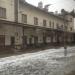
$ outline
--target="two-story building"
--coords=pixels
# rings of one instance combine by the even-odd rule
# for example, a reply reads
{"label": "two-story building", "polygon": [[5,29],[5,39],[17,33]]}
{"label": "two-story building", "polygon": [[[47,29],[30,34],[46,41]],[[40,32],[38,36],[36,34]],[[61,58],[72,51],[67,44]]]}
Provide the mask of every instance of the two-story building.
{"label": "two-story building", "polygon": [[74,20],[73,16],[68,13],[68,14],[63,17],[56,14],[54,14],[44,10],[42,7],[42,9],[38,7],[36,7],[28,3],[23,0],[0,0],[0,46],[18,46],[25,47],[34,45],[37,46],[48,45],[46,44],[51,45],[57,44],[58,45],[60,44],[58,43],[63,44],[65,40],[64,40],[66,37],[66,42],[70,43],[75,41],[74,38]]}

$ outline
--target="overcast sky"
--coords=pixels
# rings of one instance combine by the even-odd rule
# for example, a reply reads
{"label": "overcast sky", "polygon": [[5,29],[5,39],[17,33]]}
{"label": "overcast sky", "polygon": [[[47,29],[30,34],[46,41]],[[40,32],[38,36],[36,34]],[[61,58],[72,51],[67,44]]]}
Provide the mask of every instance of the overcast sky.
{"label": "overcast sky", "polygon": [[39,5],[38,4],[38,2],[42,1],[44,5],[47,4],[54,4],[49,7],[49,11],[54,11],[52,12],[57,11],[59,11],[64,8],[65,9],[68,11],[70,11],[74,8],[75,10],[75,1],[73,0],[26,0],[27,2],[35,6]]}

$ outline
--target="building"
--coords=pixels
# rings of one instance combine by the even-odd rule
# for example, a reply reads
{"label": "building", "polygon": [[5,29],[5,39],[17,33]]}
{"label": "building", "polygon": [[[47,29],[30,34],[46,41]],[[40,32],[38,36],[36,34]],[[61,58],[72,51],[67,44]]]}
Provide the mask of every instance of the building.
{"label": "building", "polygon": [[[64,39],[66,38],[66,42],[69,43],[71,43],[75,41],[74,36],[74,20],[73,16],[68,13],[68,14],[63,17],[56,14],[51,13],[46,11],[41,8],[41,9],[30,4],[29,4],[23,0],[0,0],[0,46],[7,47],[15,46],[18,47],[25,47],[25,48],[29,46],[41,46],[49,44],[47,45],[53,45],[58,44],[56,45],[62,44],[64,43]],[[66,36],[64,38],[64,34],[65,32]]]}

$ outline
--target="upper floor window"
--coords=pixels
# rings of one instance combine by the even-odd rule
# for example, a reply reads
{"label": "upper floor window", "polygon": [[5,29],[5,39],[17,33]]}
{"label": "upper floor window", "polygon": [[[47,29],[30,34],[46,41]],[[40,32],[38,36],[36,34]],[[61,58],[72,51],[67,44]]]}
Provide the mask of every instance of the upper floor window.
{"label": "upper floor window", "polygon": [[65,30],[67,30],[69,28],[66,26],[64,26]]}
{"label": "upper floor window", "polygon": [[54,27],[54,21],[53,23],[53,29]]}
{"label": "upper floor window", "polygon": [[0,18],[4,18],[5,20],[6,16],[6,8],[4,8],[0,7]]}
{"label": "upper floor window", "polygon": [[59,24],[57,22],[56,26],[58,30],[59,28]]}
{"label": "upper floor window", "polygon": [[72,18],[70,18],[71,23],[72,22]]}
{"label": "upper floor window", "polygon": [[72,32],[72,27],[70,29]]}
{"label": "upper floor window", "polygon": [[64,27],[64,25],[61,25],[61,29],[65,28]]}
{"label": "upper floor window", "polygon": [[23,23],[27,23],[27,15],[26,14],[22,14],[22,21]]}
{"label": "upper floor window", "polygon": [[36,17],[34,17],[34,25],[38,25],[38,18]]}
{"label": "upper floor window", "polygon": [[51,21],[49,21],[49,25],[51,28]]}
{"label": "upper floor window", "polygon": [[43,26],[46,26],[47,23],[46,20],[43,20]]}

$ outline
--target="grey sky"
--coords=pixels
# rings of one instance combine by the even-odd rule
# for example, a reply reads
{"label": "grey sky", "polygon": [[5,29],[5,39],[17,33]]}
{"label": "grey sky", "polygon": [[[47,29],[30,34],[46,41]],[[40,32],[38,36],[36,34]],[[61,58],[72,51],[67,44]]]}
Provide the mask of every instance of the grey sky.
{"label": "grey sky", "polygon": [[54,4],[49,7],[49,11],[59,11],[63,8],[69,11],[70,11],[74,8],[75,10],[75,1],[73,0],[26,0],[27,2],[35,6],[37,6],[39,1],[42,1],[44,5],[47,4]]}

